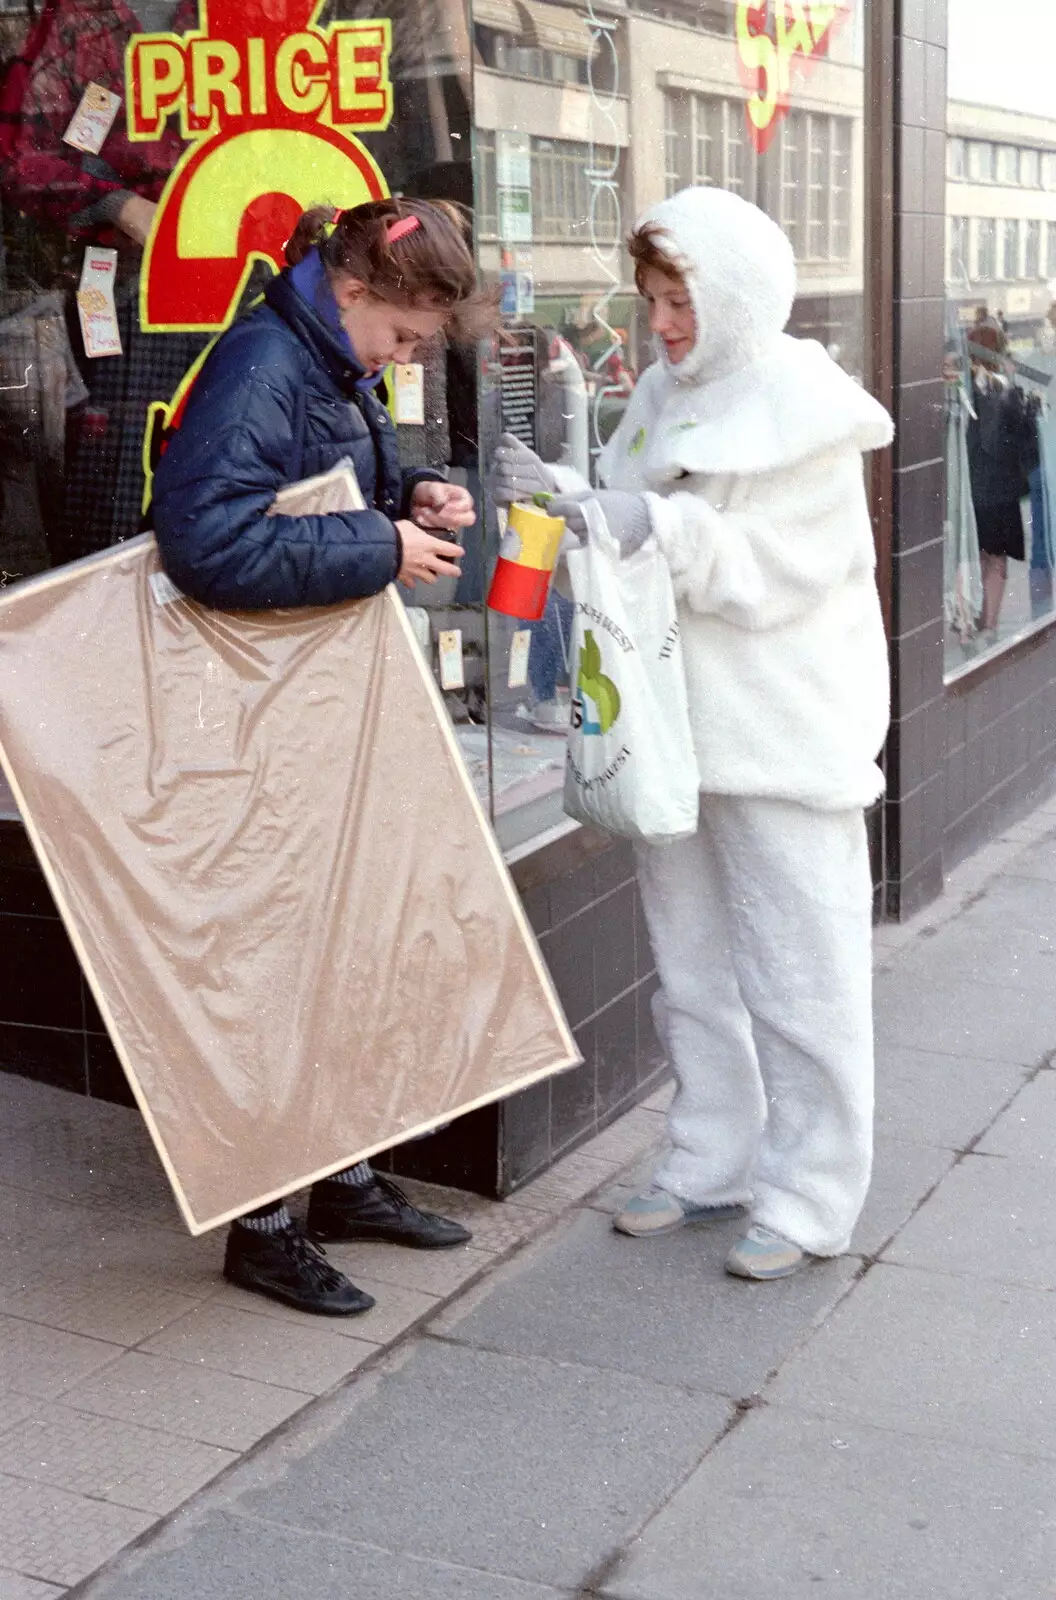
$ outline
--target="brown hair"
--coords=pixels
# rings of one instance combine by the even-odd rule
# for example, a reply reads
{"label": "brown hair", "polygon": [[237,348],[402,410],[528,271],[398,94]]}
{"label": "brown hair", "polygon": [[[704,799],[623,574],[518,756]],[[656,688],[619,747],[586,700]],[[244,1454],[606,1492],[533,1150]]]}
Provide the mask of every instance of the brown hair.
{"label": "brown hair", "polygon": [[682,282],[682,276],[669,253],[662,248],[658,241],[668,236],[665,230],[656,223],[645,223],[631,231],[627,241],[627,247],[634,266],[634,278],[637,289],[642,292],[644,274],[651,269],[659,272],[674,282]]}
{"label": "brown hair", "polygon": [[[316,247],[330,273],[359,278],[377,298],[394,305],[443,309],[449,313],[451,333],[471,339],[487,332],[494,319],[494,298],[478,288],[476,269],[467,237],[468,221],[464,212],[450,202],[402,199],[372,201],[340,212],[329,206],[316,206],[302,215],[284,249],[288,263],[295,266]],[[413,220],[416,225],[389,240],[393,224]]]}

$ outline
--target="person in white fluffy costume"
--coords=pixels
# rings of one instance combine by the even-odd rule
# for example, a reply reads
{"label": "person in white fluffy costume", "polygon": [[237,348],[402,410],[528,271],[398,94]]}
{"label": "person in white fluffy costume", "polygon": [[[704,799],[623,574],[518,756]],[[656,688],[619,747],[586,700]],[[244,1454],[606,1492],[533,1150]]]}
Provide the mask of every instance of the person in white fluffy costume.
{"label": "person in white fluffy costume", "polygon": [[876,758],[888,721],[888,669],[861,455],[891,442],[891,418],[819,346],[784,334],[797,286],[793,253],[781,230],[756,207],[722,190],[692,187],[655,206],[640,219],[629,244],[659,350],[600,459],[600,491],[505,435],[497,452],[495,494],[505,504],[546,489],[573,532],[585,533],[581,501],[595,493],[625,554],[654,536],[672,574],[679,609],[692,724],[702,785],[699,831],[687,841],[638,847],[641,891],[661,985],[656,1018],[679,1083],[669,1120],[671,1146],[648,1188],[614,1218],[617,1230],[642,1238],[746,1212],[748,1228],[727,1259],[728,1271],[755,1279],[786,1276],[810,1257],[844,1253],[869,1186],[872,1144],[871,884],[863,810],[883,789]]}

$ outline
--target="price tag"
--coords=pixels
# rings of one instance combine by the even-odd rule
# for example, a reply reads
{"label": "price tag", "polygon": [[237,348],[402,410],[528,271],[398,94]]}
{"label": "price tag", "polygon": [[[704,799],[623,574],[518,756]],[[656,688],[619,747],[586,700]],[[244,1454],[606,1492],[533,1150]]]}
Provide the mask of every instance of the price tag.
{"label": "price tag", "polygon": [[463,688],[465,684],[461,629],[440,631],[438,638],[439,665],[441,687],[445,690],[455,690]]}
{"label": "price tag", "polygon": [[95,155],[99,154],[112,127],[122,103],[120,96],[92,82],[86,87],[79,104],[63,136],[63,141],[82,152]]}
{"label": "price tag", "polygon": [[528,665],[532,635],[531,630],[525,629],[516,632],[513,636],[510,650],[508,676],[508,687],[512,689],[526,686],[528,679]]}
{"label": "price tag", "polygon": [[90,247],[85,254],[77,300],[78,310],[85,353],[90,358],[122,355],[122,349],[114,296],[117,258],[117,250]]}
{"label": "price tag", "polygon": [[420,363],[394,364],[394,410],[396,423],[402,425],[424,425],[424,368]]}

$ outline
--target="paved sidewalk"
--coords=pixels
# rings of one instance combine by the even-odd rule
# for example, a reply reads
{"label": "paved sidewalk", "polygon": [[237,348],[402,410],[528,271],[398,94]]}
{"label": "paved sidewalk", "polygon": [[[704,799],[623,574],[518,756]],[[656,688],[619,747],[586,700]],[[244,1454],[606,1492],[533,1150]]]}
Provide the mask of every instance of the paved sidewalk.
{"label": "paved sidewalk", "polygon": [[[659,1106],[637,1111],[512,1203],[445,1197],[479,1229],[472,1250],[435,1258],[365,1246],[334,1252],[362,1283],[386,1285],[382,1307],[339,1333],[216,1284],[219,1242],[181,1236],[133,1117],[3,1079],[0,1083],[0,1472],[0,1600],[53,1596],[113,1557],[76,1592],[98,1600],[494,1600],[793,1600],[830,1591],[850,1600],[1032,1600],[1056,1593],[1056,1193],[1052,1180],[1056,1076],[1056,801],[952,877],[945,901],[908,927],[878,933],[878,1133],[876,1179],[851,1255],[770,1286],[731,1282],[720,1270],[732,1226],[639,1243],[612,1235],[607,1212],[662,1130]],[[157,1518],[221,1474],[158,1528]]]}

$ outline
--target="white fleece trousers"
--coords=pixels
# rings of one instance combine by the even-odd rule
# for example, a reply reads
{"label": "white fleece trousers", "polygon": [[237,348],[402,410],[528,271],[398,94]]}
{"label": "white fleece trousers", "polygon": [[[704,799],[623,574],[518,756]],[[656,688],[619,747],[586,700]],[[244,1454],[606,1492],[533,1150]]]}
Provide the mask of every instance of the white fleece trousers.
{"label": "white fleece trousers", "polygon": [[693,1204],[749,1204],[751,1218],[815,1255],[845,1252],[870,1183],[873,1088],[871,877],[862,811],[826,813],[778,800],[702,795],[700,830],[686,842],[639,847],[639,881],[662,990],[657,997],[657,1026],[680,1085],[668,1121],[673,1147],[656,1173],[661,1188]]}

